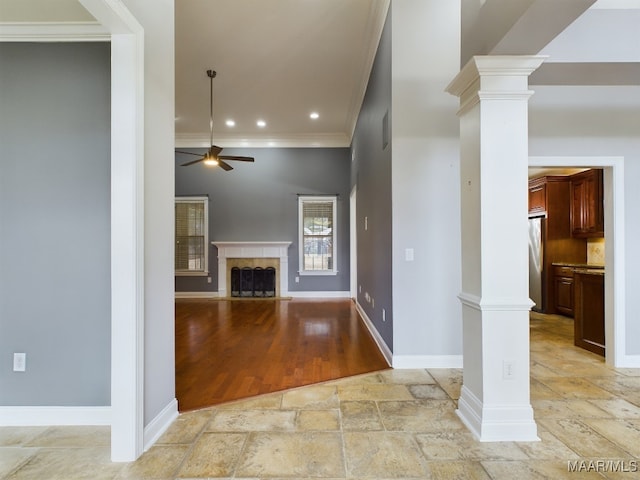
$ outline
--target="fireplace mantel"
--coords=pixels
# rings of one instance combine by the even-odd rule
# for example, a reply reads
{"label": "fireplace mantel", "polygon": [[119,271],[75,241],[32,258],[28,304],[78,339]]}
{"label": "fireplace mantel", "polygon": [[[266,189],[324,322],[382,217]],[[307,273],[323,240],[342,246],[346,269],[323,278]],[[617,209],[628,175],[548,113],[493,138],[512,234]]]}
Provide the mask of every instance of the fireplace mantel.
{"label": "fireplace mantel", "polygon": [[292,242],[282,241],[246,241],[242,242],[238,241],[213,241],[210,243],[218,248],[218,295],[221,297],[228,297],[227,278],[227,258],[275,258],[279,259],[279,275],[278,296],[288,296],[288,248]]}

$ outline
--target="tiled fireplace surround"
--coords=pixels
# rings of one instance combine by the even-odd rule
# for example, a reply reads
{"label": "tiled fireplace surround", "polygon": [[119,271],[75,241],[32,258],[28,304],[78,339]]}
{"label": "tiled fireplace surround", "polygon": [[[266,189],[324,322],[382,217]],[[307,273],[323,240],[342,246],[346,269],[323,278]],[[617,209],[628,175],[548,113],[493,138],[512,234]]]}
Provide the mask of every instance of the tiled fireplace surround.
{"label": "tiled fireplace surround", "polygon": [[245,266],[258,267],[274,266],[276,270],[276,296],[281,297],[288,296],[288,249],[291,243],[285,241],[263,242],[252,241],[248,242],[229,241],[219,242],[215,241],[211,244],[218,248],[218,297],[230,297],[230,269],[235,266],[241,267]]}

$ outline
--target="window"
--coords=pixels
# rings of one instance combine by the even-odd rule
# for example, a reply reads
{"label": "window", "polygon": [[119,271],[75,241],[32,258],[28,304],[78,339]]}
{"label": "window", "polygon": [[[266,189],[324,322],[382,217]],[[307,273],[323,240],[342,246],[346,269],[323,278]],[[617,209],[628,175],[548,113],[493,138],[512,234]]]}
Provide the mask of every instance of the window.
{"label": "window", "polygon": [[320,197],[310,196],[299,196],[299,275],[337,275],[336,247],[336,214],[337,196],[324,196]]}
{"label": "window", "polygon": [[208,275],[208,197],[180,197],[175,199],[175,275]]}

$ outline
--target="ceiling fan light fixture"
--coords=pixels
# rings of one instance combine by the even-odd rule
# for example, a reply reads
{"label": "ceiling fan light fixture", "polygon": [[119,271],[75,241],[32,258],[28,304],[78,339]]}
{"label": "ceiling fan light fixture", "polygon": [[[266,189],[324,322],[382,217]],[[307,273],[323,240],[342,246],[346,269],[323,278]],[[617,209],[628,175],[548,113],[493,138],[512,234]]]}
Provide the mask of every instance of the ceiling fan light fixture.
{"label": "ceiling fan light fixture", "polygon": [[209,124],[210,128],[210,148],[204,155],[186,151],[175,150],[175,152],[181,154],[194,155],[201,158],[181,164],[181,166],[190,166],[201,162],[208,166],[218,166],[228,172],[234,168],[226,162],[229,161],[254,162],[254,157],[231,155],[220,155],[223,149],[213,144],[213,127],[214,123],[213,114],[214,109],[213,100],[213,79],[218,74],[213,70],[207,70],[207,75],[210,80],[210,120]]}
{"label": "ceiling fan light fixture", "polygon": [[218,160],[214,157],[207,154],[207,155],[204,160],[203,163],[208,166],[218,166],[219,164]]}

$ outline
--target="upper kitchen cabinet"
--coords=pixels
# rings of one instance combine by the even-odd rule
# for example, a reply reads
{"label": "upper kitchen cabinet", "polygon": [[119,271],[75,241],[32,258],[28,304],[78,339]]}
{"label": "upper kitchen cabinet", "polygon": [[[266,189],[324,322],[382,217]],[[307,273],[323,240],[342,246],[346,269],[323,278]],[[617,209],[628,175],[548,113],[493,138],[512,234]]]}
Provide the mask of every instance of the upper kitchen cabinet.
{"label": "upper kitchen cabinet", "polygon": [[603,180],[603,173],[602,169],[592,169],[571,176],[571,232],[573,237],[583,238],[600,237],[604,236]]}
{"label": "upper kitchen cabinet", "polygon": [[[554,274],[553,262],[565,262],[575,264],[581,264],[586,263],[586,239],[572,237],[570,220],[571,194],[570,180],[568,176],[558,176],[549,175],[529,180],[529,230],[530,249],[529,253],[530,263],[530,296],[536,303],[536,310],[545,313],[556,313]],[[537,238],[532,226],[536,224],[535,217],[540,217],[540,234]],[[538,284],[540,289],[538,293]]]}
{"label": "upper kitchen cabinet", "polygon": [[546,214],[546,177],[541,177],[529,181],[529,215]]}

